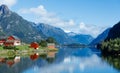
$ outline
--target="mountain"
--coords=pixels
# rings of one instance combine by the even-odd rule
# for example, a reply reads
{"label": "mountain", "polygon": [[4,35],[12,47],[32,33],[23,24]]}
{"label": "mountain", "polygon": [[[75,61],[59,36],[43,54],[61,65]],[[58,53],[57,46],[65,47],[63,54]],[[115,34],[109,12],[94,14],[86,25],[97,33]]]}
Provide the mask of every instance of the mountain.
{"label": "mountain", "polygon": [[120,22],[119,22],[113,26],[110,30],[106,39],[104,40],[116,39],[116,38],[120,38]]}
{"label": "mountain", "polygon": [[108,56],[108,55],[112,56],[110,55],[114,56],[119,55],[120,51],[120,22],[119,22],[113,26],[110,30],[108,34],[108,35],[104,41],[98,44],[97,43],[97,48],[98,48],[103,52],[101,53]]}
{"label": "mountain", "polygon": [[40,41],[42,39],[46,39],[47,37],[51,37],[55,38],[57,42],[61,44],[65,44],[78,43],[87,44],[92,41],[93,38],[90,35],[74,34],[74,37],[72,33],[71,36],[66,33],[61,29],[53,26],[51,26],[47,24],[42,23],[36,24],[32,22],[30,22],[24,19],[16,13],[11,11],[6,5],[1,5],[0,8],[0,35],[4,37],[5,36],[15,35],[16,36],[22,40],[22,41],[26,43],[30,43],[34,41]]}
{"label": "mountain", "polygon": [[79,34],[73,33],[75,32],[71,32],[67,34],[78,43],[87,44],[89,44],[93,39],[94,38],[90,35]]}
{"label": "mountain", "polygon": [[94,39],[89,45],[96,45],[100,43],[105,40],[108,35],[109,32],[111,28],[107,28],[106,30],[101,33],[101,34],[97,36],[98,37]]}
{"label": "mountain", "polygon": [[7,6],[5,5],[1,5],[0,8],[0,15],[7,15],[11,14],[11,12]]}
{"label": "mountain", "polygon": [[2,39],[6,38],[6,34],[1,30],[0,31],[0,39]]}
{"label": "mountain", "polygon": [[68,34],[67,32],[68,36],[73,36],[77,35],[77,33],[71,32],[69,32]]}
{"label": "mountain", "polygon": [[41,34],[41,32],[45,34],[44,35],[48,37],[52,37],[55,38],[58,43],[63,44],[69,44],[74,42],[76,42],[72,39],[61,29],[47,24],[41,23],[38,24],[33,26],[38,30]]}
{"label": "mountain", "polygon": [[9,8],[5,5],[1,5],[0,8],[0,27],[3,33],[5,33],[8,37],[10,35],[14,35],[18,37],[19,38],[24,42],[30,43],[30,42],[42,39],[44,37],[46,37],[41,33],[40,33],[31,25],[35,24],[24,19],[16,13],[9,10]]}

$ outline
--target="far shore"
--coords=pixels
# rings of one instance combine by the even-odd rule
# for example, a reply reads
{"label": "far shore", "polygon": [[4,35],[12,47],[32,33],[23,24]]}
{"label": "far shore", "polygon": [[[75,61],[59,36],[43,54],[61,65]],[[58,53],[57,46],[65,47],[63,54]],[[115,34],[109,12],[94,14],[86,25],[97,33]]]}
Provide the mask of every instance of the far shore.
{"label": "far shore", "polygon": [[30,48],[29,45],[21,45],[19,46],[14,46],[17,48],[13,49],[4,49],[3,46],[0,46],[0,55],[11,55],[15,54],[16,55],[29,54],[35,53],[44,54],[48,52],[52,52],[57,51],[59,50],[56,48],[40,47],[38,49]]}

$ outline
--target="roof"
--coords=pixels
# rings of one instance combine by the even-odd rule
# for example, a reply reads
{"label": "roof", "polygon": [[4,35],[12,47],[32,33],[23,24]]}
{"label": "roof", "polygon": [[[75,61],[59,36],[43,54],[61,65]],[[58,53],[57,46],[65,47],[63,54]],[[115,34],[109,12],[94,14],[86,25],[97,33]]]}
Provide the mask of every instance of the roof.
{"label": "roof", "polygon": [[50,45],[55,46],[55,44],[53,43],[48,43],[47,46],[52,46]]}
{"label": "roof", "polygon": [[13,37],[14,39],[21,40],[16,36],[12,35],[8,37]]}
{"label": "roof", "polygon": [[20,39],[16,36],[12,35],[15,39]]}
{"label": "roof", "polygon": [[13,43],[15,41],[13,40],[6,40],[7,43]]}

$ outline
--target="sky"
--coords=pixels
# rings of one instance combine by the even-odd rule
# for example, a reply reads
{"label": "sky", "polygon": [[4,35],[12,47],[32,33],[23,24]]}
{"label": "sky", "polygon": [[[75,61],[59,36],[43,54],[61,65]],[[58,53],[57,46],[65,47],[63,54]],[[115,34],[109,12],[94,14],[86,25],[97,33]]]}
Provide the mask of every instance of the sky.
{"label": "sky", "polygon": [[58,27],[62,29],[66,32],[73,32],[83,34],[89,34],[95,37],[101,33],[106,29],[109,27],[111,27],[115,24],[120,21],[120,0],[0,0],[0,4],[7,4],[11,11],[13,11],[17,13],[25,19],[29,21],[31,21],[37,23],[45,23],[53,26]]}

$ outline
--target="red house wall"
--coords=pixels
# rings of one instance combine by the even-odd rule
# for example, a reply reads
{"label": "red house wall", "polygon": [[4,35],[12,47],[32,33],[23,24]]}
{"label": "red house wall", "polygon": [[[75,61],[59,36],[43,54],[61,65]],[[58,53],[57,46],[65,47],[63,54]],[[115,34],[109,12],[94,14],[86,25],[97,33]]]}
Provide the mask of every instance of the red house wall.
{"label": "red house wall", "polygon": [[39,44],[35,42],[34,42],[32,43],[31,43],[30,47],[36,49],[39,47]]}
{"label": "red house wall", "polygon": [[4,45],[5,46],[14,46],[14,43],[9,43],[5,42]]}
{"label": "red house wall", "polygon": [[55,46],[51,45],[49,45],[48,48],[55,48]]}

